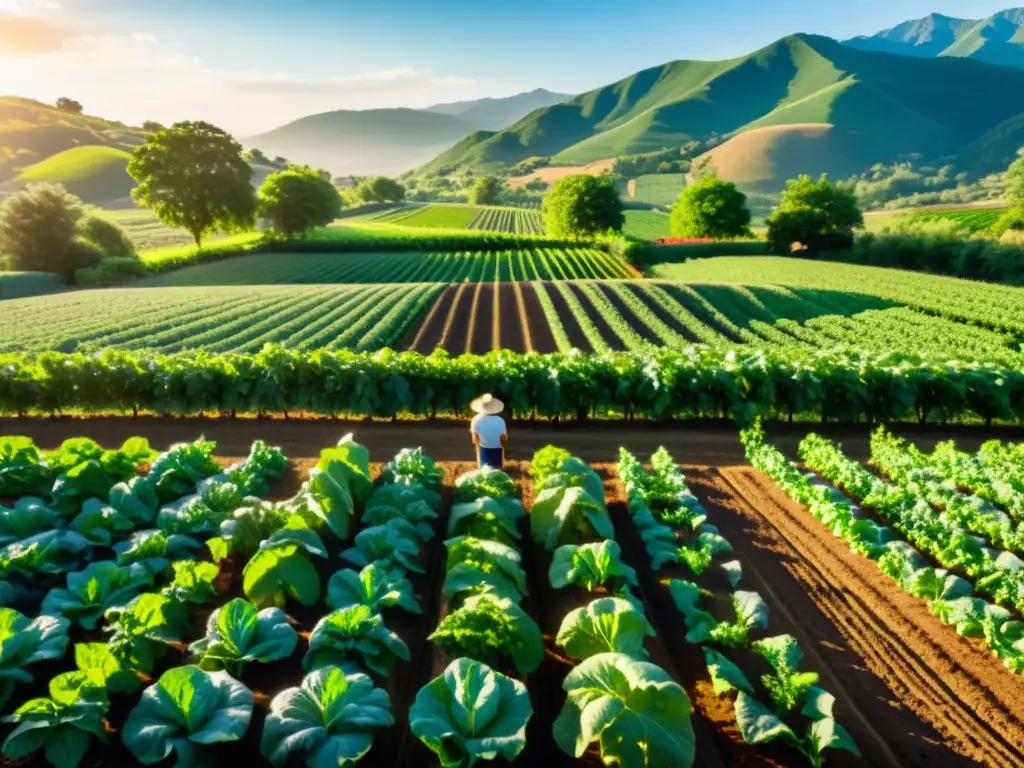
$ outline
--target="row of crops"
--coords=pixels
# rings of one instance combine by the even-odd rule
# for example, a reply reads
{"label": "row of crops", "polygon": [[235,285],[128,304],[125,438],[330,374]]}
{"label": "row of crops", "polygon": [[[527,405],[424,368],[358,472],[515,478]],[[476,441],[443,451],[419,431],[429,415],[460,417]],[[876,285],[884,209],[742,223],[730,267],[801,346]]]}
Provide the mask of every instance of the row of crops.
{"label": "row of crops", "polygon": [[673,283],[659,281],[621,282],[534,283],[534,287],[561,352],[574,346],[598,352],[689,346],[698,343],[718,347],[748,346],[755,349],[796,350],[808,353],[824,348],[851,347],[909,355],[925,353],[1018,366],[1022,361],[1019,344],[1010,334],[978,327],[903,307],[889,306],[873,297],[824,291],[792,290],[770,286],[727,286]]}
{"label": "row of crops", "polygon": [[457,250],[421,253],[380,253],[346,254],[312,253],[290,254],[262,254],[211,263],[170,273],[144,281],[140,286],[151,287],[353,283],[461,282],[467,279],[493,281],[597,279],[630,278],[636,274],[622,259],[595,248],[540,248],[477,251]]}
{"label": "row of crops", "polygon": [[[1019,464],[1019,448],[991,442],[974,455],[958,452],[952,443],[942,444],[929,456],[880,429],[872,437],[872,461],[879,475],[847,457],[836,443],[817,435],[808,435],[798,448],[799,461],[827,482],[803,474],[766,440],[763,430],[757,424],[741,434],[750,461],[855,551],[877,563],[878,568],[907,592],[926,601],[930,611],[962,636],[981,639],[1012,673],[1024,674],[1024,623],[1017,619],[1024,604],[1024,581],[1019,534],[1023,520],[1017,502],[1022,485]],[[857,504],[871,511],[875,517],[867,515]]]}
{"label": "row of crops", "polygon": [[470,225],[470,229],[527,234],[543,235],[545,231],[541,211],[504,207],[487,207],[480,210]]}
{"label": "row of crops", "polygon": [[509,352],[453,357],[443,353],[428,356],[384,350],[374,353],[315,351],[308,354],[270,345],[254,355],[194,353],[169,355],[113,350],[92,354],[0,354],[0,414],[116,413],[201,414],[317,414],[359,417],[466,415],[469,403],[483,391],[500,391],[512,417],[569,418],[733,418],[745,423],[755,417],[808,418],[841,422],[914,420],[921,423],[957,420],[1020,421],[1024,416],[1024,370],[924,356],[874,355],[852,351],[806,354],[690,347],[677,350],[653,350],[645,353],[521,355]]}
{"label": "row of crops", "polygon": [[976,325],[1015,335],[1024,334],[1024,289],[954,278],[884,268],[775,257],[719,257],[693,260],[680,264],[658,265],[654,270],[658,276],[668,280],[785,286],[790,289],[805,289],[840,296],[862,294],[903,305],[943,318]]}
{"label": "row of crops", "polygon": [[5,272],[0,272],[0,300],[39,295],[58,290],[64,286],[58,275],[38,272]]}
{"label": "row of crops", "polygon": [[928,211],[909,214],[907,218],[915,222],[935,222],[946,221],[954,223],[957,227],[971,234],[982,232],[991,229],[1003,213],[1005,209]]}
{"label": "row of crops", "polygon": [[433,204],[432,205],[403,208],[373,216],[371,220],[413,227],[451,229],[468,229],[476,217],[479,209],[469,206]]}
{"label": "row of crops", "polygon": [[158,350],[168,354],[187,349],[215,352],[257,352],[267,344],[281,344],[297,350],[346,349],[369,351],[395,346],[442,290],[442,286],[436,284],[342,285],[141,289],[114,289],[94,291],[5,303],[0,350],[81,350],[110,348]]}

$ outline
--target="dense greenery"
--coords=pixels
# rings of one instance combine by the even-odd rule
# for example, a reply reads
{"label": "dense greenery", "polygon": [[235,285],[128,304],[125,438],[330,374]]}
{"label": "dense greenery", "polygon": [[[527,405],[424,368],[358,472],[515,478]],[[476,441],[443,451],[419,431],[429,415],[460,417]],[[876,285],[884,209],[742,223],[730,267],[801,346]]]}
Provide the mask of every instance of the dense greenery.
{"label": "dense greenery", "polygon": [[824,175],[817,182],[805,175],[789,182],[781,197],[780,202],[768,219],[767,241],[770,249],[778,253],[789,253],[800,250],[815,255],[823,250],[840,249],[852,245],[854,229],[863,226],[863,217],[852,192],[835,187]]}
{"label": "dense greenery", "polygon": [[386,202],[398,202],[405,199],[405,188],[395,180],[382,176],[378,176],[360,181],[353,193],[357,199],[365,203]]}
{"label": "dense greenery", "polygon": [[305,235],[314,228],[327,226],[337,218],[342,208],[341,198],[332,183],[317,171],[307,166],[302,166],[276,172],[267,177],[259,191],[259,214],[269,220],[275,233],[285,237]]}
{"label": "dense greenery", "polygon": [[242,146],[225,131],[203,122],[183,122],[149,136],[145,144],[136,149],[128,166],[128,174],[139,183],[132,194],[137,203],[153,210],[166,225],[187,230],[200,247],[204,236],[213,232],[251,229],[255,221],[257,202],[251,183],[253,170],[242,156]]}
{"label": "dense greenery", "polygon": [[269,346],[257,355],[182,354],[170,356],[109,351],[90,356],[48,353],[37,356],[0,355],[0,412],[130,412],[134,409],[181,414],[220,412],[304,413],[388,416],[468,413],[468,403],[482,391],[503,391],[508,408],[516,413],[567,417],[641,415],[654,419],[727,416],[746,421],[757,415],[816,417],[838,421],[919,419],[928,422],[961,418],[1017,420],[1024,417],[1024,372],[1019,368],[950,362],[947,355],[934,359],[849,353],[819,354],[780,350],[769,353],[703,349],[598,355],[518,355],[506,352],[453,359],[441,353],[426,357],[413,353],[291,352]]}
{"label": "dense greenery", "polygon": [[468,196],[468,203],[476,205],[497,205],[501,200],[503,189],[503,185],[502,180],[494,176],[482,176],[476,180]]}
{"label": "dense greenery", "polygon": [[685,188],[680,195],[673,209],[671,217],[671,232],[673,236],[685,238],[702,238],[721,239],[750,237],[751,214],[746,204],[746,196],[735,184],[723,180],[712,174]]}
{"label": "dense greenery", "polygon": [[622,230],[625,220],[622,201],[612,179],[604,176],[571,175],[558,180],[544,199],[543,208],[545,229],[552,237],[587,237],[610,231],[618,232]]}

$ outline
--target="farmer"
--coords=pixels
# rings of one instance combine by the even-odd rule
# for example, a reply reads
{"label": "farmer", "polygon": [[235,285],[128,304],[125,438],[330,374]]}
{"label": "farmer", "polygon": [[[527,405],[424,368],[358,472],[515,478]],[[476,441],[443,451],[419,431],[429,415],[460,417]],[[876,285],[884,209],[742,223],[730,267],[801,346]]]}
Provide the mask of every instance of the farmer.
{"label": "farmer", "polygon": [[477,415],[472,419],[470,427],[473,444],[477,447],[478,466],[487,465],[500,470],[503,464],[504,450],[508,439],[505,421],[499,414],[504,410],[503,402],[488,393],[471,402],[471,408]]}

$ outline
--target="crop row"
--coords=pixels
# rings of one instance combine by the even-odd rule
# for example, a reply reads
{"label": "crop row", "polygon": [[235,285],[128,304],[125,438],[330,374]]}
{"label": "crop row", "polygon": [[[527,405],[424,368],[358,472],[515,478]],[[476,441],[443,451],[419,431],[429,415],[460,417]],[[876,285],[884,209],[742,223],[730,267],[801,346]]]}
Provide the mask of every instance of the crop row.
{"label": "crop row", "polygon": [[468,229],[476,217],[477,209],[472,207],[437,204],[396,210],[382,215],[373,217],[375,221],[382,221],[403,226],[450,229]]}
{"label": "crop row", "polygon": [[651,419],[728,416],[747,422],[756,416],[844,421],[942,421],[951,419],[1018,420],[1024,416],[1024,371],[991,365],[965,364],[943,358],[882,356],[845,352],[802,355],[699,348],[610,355],[519,355],[508,352],[455,358],[414,353],[301,352],[269,345],[255,355],[160,354],[109,350],[96,354],[0,355],[0,413],[117,413],[142,411],[172,414],[297,412],[361,416],[464,414],[470,401],[482,391],[500,390],[511,413],[543,417],[646,417]]}
{"label": "crop row", "polygon": [[[995,602],[1018,603],[1020,591],[1019,575],[1007,558],[993,558],[991,551],[905,488],[889,486],[844,456],[835,444],[811,434],[800,446],[800,458],[833,485],[814,482],[791,464],[781,452],[767,442],[759,424],[741,433],[749,460],[853,550],[870,559],[906,592],[927,601],[930,611],[963,636],[981,638],[1012,672],[1024,674],[1024,624]],[[883,519],[881,525],[868,517],[832,485],[847,489],[854,497],[859,497]],[[976,596],[977,592],[993,598],[994,602]]]}
{"label": "crop row", "polygon": [[0,272],[0,300],[40,295],[58,290],[63,287],[60,277],[56,274],[37,272]]}
{"label": "crop row", "polygon": [[961,210],[939,211],[928,211],[911,214],[907,217],[916,222],[930,222],[949,221],[954,223],[959,227],[972,234],[990,229],[1004,212],[1004,209],[989,209],[987,210]]}
{"label": "crop row", "polygon": [[24,349],[150,349],[168,353],[197,348],[214,352],[256,352],[269,342],[297,349],[353,349],[371,351],[395,345],[443,288],[435,284],[386,285],[170,289],[148,290],[117,289],[76,293],[37,314],[32,308],[16,302],[3,321],[8,332],[0,346],[5,351]]}
{"label": "crop row", "polygon": [[479,211],[470,225],[470,229],[540,235],[544,234],[543,220],[540,211],[503,207],[488,207]]}

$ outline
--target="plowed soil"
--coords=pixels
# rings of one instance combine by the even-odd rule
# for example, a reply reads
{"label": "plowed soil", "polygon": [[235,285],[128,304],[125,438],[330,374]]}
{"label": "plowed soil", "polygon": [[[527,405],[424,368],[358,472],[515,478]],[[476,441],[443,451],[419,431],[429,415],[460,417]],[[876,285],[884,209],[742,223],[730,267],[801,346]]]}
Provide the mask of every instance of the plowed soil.
{"label": "plowed soil", "polygon": [[439,345],[442,340],[447,320],[458,291],[458,286],[449,285],[444,289],[419,326],[410,329],[411,339],[402,344],[400,348],[408,348],[424,354],[429,354]]}
{"label": "plowed soil", "polygon": [[519,301],[517,291],[518,283],[505,282],[497,285],[495,296],[498,303],[497,308],[497,317],[498,321],[496,326],[499,338],[495,339],[496,348],[510,350],[523,353],[529,351],[526,339],[526,330],[523,326],[524,317],[520,313]]}
{"label": "plowed soil", "polygon": [[475,294],[476,313],[472,326],[469,330],[468,351],[474,354],[485,354],[495,347],[493,335],[494,329],[495,289],[493,283],[479,283],[476,288]]}
{"label": "plowed soil", "polygon": [[606,298],[615,308],[618,313],[629,325],[634,331],[647,341],[659,346],[664,343],[657,334],[648,327],[625,303],[610,287],[604,284],[597,284],[596,288],[603,293]]}
{"label": "plowed soil", "polygon": [[595,307],[587,294],[577,285],[570,283],[566,283],[569,290],[573,292],[591,321],[595,326],[609,348],[616,350],[622,350],[626,347],[623,342],[614,331],[602,314]]}
{"label": "plowed soil", "polygon": [[696,343],[700,340],[682,323],[671,313],[666,310],[651,297],[650,294],[643,290],[639,290],[636,286],[627,285],[626,290],[632,291],[654,314],[673,330],[685,338]]}
{"label": "plowed soil", "polygon": [[549,353],[558,351],[552,332],[535,289],[532,283],[518,283],[517,285],[524,304],[525,315],[529,324],[530,336],[534,351],[542,353]]}
{"label": "plowed soil", "polygon": [[470,331],[473,301],[476,293],[476,284],[463,283],[459,286],[456,298],[445,321],[445,331],[442,343],[445,349],[453,355],[460,355],[466,352],[468,338]]}
{"label": "plowed soil", "polygon": [[584,352],[592,352],[593,350],[569,306],[555,284],[547,281],[544,285],[556,312],[564,327],[567,336],[572,346]]}

